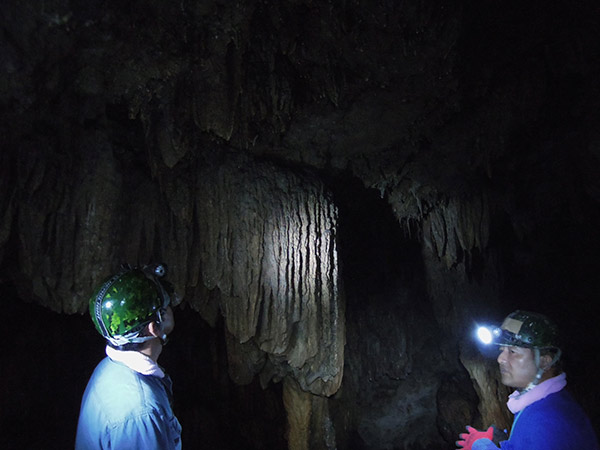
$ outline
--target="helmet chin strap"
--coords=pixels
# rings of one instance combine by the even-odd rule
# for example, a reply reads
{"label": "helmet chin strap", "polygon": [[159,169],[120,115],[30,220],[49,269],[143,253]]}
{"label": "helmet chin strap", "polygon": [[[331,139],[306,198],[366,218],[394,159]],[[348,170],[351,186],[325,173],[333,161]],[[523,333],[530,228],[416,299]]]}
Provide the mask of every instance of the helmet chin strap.
{"label": "helmet chin strap", "polygon": [[166,333],[162,330],[162,323],[163,319],[162,314],[165,311],[161,310],[160,309],[157,313],[157,318],[156,322],[161,329],[162,333],[160,336],[158,336],[162,346],[165,346],[168,342],[168,337]]}
{"label": "helmet chin strap", "polygon": [[561,355],[561,350],[557,348],[557,351],[554,357],[548,366],[543,369],[540,365],[541,357],[541,353],[539,348],[533,348],[535,364],[537,369],[536,375],[534,379],[520,392],[521,395],[527,392],[540,383],[541,380],[544,373],[548,370],[557,362]]}

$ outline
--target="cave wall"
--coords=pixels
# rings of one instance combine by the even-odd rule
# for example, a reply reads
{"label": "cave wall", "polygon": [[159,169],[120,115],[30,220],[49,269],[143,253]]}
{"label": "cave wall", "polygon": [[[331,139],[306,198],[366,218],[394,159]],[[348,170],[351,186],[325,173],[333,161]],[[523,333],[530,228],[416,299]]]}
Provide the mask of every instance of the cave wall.
{"label": "cave wall", "polygon": [[[290,448],[449,448],[464,424],[510,423],[502,404],[506,391],[494,377],[494,365],[472,348],[468,329],[478,320],[497,320],[516,307],[542,310],[561,319],[571,352],[566,355],[572,387],[595,418],[600,413],[585,397],[595,319],[586,313],[597,297],[600,136],[598,132],[599,10],[595,2],[462,2],[264,1],[137,2],[3,1],[0,42],[0,134],[0,261],[2,286],[16,286],[14,296],[74,319],[84,312],[91,288],[123,262],[167,261],[175,286],[185,299],[182,317],[200,315],[181,342],[193,341],[195,329],[216,343],[210,358],[199,350],[197,362],[185,348],[188,365],[220,362],[218,397],[231,407],[263,397],[286,420],[276,421],[273,441],[259,431],[260,422],[201,409],[204,397],[175,357],[173,363],[191,394],[179,412],[188,418],[188,442],[209,431],[198,422],[235,420],[244,426],[239,439],[278,446],[284,429]],[[5,371],[1,376],[18,385],[19,372]],[[274,417],[248,409],[268,422]]]}

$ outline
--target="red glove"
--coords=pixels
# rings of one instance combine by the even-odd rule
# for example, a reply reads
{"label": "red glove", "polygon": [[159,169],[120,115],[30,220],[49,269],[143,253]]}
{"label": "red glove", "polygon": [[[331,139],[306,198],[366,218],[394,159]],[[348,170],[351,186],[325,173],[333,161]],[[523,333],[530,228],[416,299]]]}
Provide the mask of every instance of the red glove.
{"label": "red glove", "polygon": [[470,426],[466,427],[468,433],[459,434],[459,438],[462,440],[456,441],[456,445],[461,448],[456,450],[471,450],[472,445],[475,441],[480,439],[485,438],[492,440],[493,438],[493,427],[489,427],[486,432],[476,430],[476,429]]}

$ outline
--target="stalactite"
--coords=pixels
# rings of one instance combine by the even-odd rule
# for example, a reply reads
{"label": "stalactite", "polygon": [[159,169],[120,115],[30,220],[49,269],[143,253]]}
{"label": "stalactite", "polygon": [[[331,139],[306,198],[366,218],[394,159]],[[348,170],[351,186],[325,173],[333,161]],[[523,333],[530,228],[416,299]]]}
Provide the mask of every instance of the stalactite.
{"label": "stalactite", "polygon": [[286,377],[283,381],[283,401],[287,416],[287,429],[288,449],[293,450],[324,449],[336,449],[335,431],[330,417],[326,398],[306,392],[293,379]]}
{"label": "stalactite", "polygon": [[[337,253],[337,209],[321,182],[307,173],[297,173],[239,156],[232,156],[209,162],[205,166],[178,164],[155,172],[155,180],[137,164],[127,167],[101,135],[96,135],[86,158],[76,161],[79,174],[75,177],[60,176],[63,167],[45,160],[35,165],[23,160],[23,185],[14,193],[20,200],[15,210],[19,224],[20,255],[24,289],[38,298],[41,304],[63,312],[85,312],[90,289],[122,262],[145,263],[158,255],[167,263],[175,262],[169,278],[192,306],[214,324],[218,311],[224,316],[230,378],[237,383],[246,384],[258,377],[262,385],[287,379],[296,385],[299,396],[309,398],[309,415],[313,407],[312,397],[324,399],[339,390],[343,373],[345,336],[344,303],[340,292]],[[335,441],[334,433],[322,402],[317,402],[315,419],[307,423],[309,435],[316,439]]]}
{"label": "stalactite", "polygon": [[202,173],[197,204],[202,239],[201,262],[203,281],[208,289],[219,288],[221,309],[228,329],[242,344],[252,340],[262,351],[274,356],[284,365],[277,370],[292,374],[303,389],[320,395],[330,395],[337,391],[342,378],[344,338],[344,310],[338,285],[338,267],[336,242],[337,210],[322,185],[309,177],[278,169],[269,164],[255,164],[244,158],[211,168]]}
{"label": "stalactite", "polygon": [[296,384],[294,380],[287,378],[284,379],[283,400],[287,415],[288,421],[287,437],[288,443],[289,450],[308,450],[310,441],[311,403],[311,394],[304,391]]}
{"label": "stalactite", "polygon": [[468,254],[476,249],[481,251],[486,248],[489,240],[490,216],[489,200],[485,192],[468,195],[456,195],[446,194],[442,196],[434,189],[421,189],[415,185],[404,183],[401,191],[398,187],[392,191],[389,201],[399,221],[406,226],[407,233],[411,233],[411,227],[420,225],[422,239],[426,248],[443,261],[448,269],[460,261],[460,251]]}
{"label": "stalactite", "polygon": [[123,181],[110,147],[105,143],[105,136],[100,134],[90,137],[96,143],[86,147],[86,158],[78,159],[76,171],[55,156],[39,155],[36,163],[32,165],[24,161],[20,162],[22,183],[15,193],[18,203],[14,210],[18,240],[19,276],[22,280],[20,288],[26,298],[33,297],[52,310],[70,313],[85,311],[92,284],[112,270],[113,246],[118,238],[113,234],[118,228],[118,213],[122,205],[121,192]]}

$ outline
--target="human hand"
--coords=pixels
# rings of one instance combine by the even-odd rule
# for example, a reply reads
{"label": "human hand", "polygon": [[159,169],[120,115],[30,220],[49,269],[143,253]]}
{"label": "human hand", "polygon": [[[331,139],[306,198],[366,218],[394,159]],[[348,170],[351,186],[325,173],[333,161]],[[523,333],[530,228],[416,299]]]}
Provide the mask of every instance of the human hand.
{"label": "human hand", "polygon": [[480,439],[485,438],[492,440],[494,428],[490,426],[486,431],[480,431],[470,426],[466,427],[468,433],[463,433],[459,434],[460,440],[456,441],[456,445],[460,448],[456,450],[471,450],[472,445],[475,441]]}

